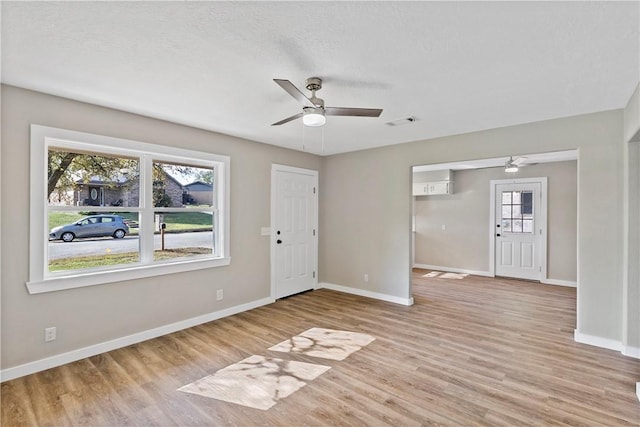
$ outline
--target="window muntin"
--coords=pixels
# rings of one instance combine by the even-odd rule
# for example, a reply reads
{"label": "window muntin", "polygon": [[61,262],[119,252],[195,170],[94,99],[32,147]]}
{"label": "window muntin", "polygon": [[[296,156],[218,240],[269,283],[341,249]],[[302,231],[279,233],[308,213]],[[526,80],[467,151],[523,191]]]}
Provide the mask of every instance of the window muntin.
{"label": "window muntin", "polygon": [[533,233],[533,191],[503,191],[501,202],[501,217],[502,231],[512,233]]}
{"label": "window muntin", "polygon": [[[41,126],[31,125],[31,165],[30,264],[28,289],[31,294],[179,272],[225,265],[229,265],[229,157],[189,150]],[[211,218],[211,243],[206,252],[162,260],[154,256],[154,239],[157,232],[154,224],[153,182],[152,173],[154,163],[185,166],[206,172],[215,184],[210,206],[197,205],[199,211],[205,210]],[[137,240],[137,257],[115,265],[91,265],[77,269],[50,267],[49,240],[51,214],[76,218],[80,214],[121,215],[129,227],[128,237]],[[50,198],[49,185],[53,157],[61,158],[61,153],[73,153],[75,158],[87,156],[115,165],[120,162],[119,168],[108,168],[114,174],[107,174],[109,179],[102,179],[101,186],[90,178],[98,176],[89,168],[70,168],[65,183],[90,184],[95,188],[85,190],[91,198],[91,190],[95,190],[92,204],[84,205],[84,199],[74,194],[73,186],[59,184],[54,186],[56,197]],[[127,193],[136,197],[118,199],[110,198],[108,193],[127,178],[137,183],[137,187]],[[90,240],[114,241],[119,239],[98,238],[74,239],[74,243]],[[195,207],[182,204],[180,207],[161,208],[169,211],[182,210]],[[105,259],[114,255],[105,251]]]}

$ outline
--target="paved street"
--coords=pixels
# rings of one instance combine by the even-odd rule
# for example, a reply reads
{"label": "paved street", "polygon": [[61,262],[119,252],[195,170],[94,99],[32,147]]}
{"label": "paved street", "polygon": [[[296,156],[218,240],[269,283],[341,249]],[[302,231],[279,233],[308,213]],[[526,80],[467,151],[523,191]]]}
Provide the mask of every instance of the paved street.
{"label": "paved street", "polygon": [[[49,242],[49,260],[81,256],[99,255],[107,253],[117,253],[138,251],[139,245],[139,241],[138,236],[128,236],[123,239],[101,238],[78,240],[67,243],[60,241],[53,241]],[[212,232],[208,232],[172,233],[165,234],[165,248],[192,247],[212,247]],[[154,235],[154,247],[160,249],[160,235]]]}

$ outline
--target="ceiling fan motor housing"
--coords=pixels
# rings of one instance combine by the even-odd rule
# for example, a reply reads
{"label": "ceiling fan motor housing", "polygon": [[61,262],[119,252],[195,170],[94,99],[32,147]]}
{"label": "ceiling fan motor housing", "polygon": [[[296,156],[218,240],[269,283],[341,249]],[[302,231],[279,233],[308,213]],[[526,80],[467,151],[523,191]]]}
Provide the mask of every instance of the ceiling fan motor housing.
{"label": "ceiling fan motor housing", "polygon": [[306,88],[311,91],[316,91],[321,89],[322,87],[322,79],[317,77],[311,77],[306,79]]}

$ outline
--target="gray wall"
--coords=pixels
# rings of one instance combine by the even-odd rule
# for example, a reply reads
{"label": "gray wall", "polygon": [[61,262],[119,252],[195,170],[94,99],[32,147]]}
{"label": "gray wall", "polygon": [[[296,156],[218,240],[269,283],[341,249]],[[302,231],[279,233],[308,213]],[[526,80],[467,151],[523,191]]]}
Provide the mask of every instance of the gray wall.
{"label": "gray wall", "polygon": [[[271,162],[320,170],[320,281],[406,298],[410,297],[411,245],[411,166],[578,148],[578,332],[620,341],[621,337],[623,214],[622,202],[623,110],[618,110],[502,128],[320,158],[306,154],[25,90],[2,86],[1,199],[2,211],[1,240],[1,325],[3,369],[270,296],[268,238],[260,235],[260,227],[269,225]],[[29,127],[31,123],[217,153],[231,156],[231,266],[36,295],[27,295],[29,215]],[[58,326],[58,340],[44,344],[43,329],[52,325]],[[215,290],[224,289],[225,300],[215,302]],[[365,283],[362,275],[369,274],[370,281]]]}
{"label": "gray wall", "polygon": [[623,281],[623,317],[625,317],[623,332],[623,344],[636,349],[640,356],[640,86],[638,84],[624,111],[624,136],[623,149],[625,160],[625,216],[625,229]]}
{"label": "gray wall", "polygon": [[473,170],[460,170],[454,172],[453,194],[438,196],[415,196],[415,264],[422,264],[486,272],[490,270],[489,238],[490,234],[489,216],[490,212],[490,180],[535,177],[548,177],[548,235],[547,278],[575,282],[577,261],[576,255],[577,223],[577,161],[543,164],[521,167],[517,173],[511,174],[504,173],[504,167]]}
{"label": "gray wall", "polygon": [[[320,281],[405,298],[409,297],[411,246],[411,166],[573,149],[580,149],[577,170],[578,188],[578,316],[577,329],[580,333],[620,341],[622,290],[621,282],[622,222],[622,169],[623,111],[617,110],[483,131],[331,156],[324,159],[320,197]],[[369,273],[369,282],[363,282],[363,273]]]}
{"label": "gray wall", "polygon": [[[322,164],[320,157],[174,124],[158,120],[2,85],[2,117],[1,174],[2,216],[1,305],[2,368],[4,369],[105,341],[268,297],[270,293],[270,263],[269,238],[260,235],[261,227],[270,225],[270,175],[272,162],[318,170]],[[28,280],[29,192],[29,158],[30,128],[31,123],[104,135],[227,155],[231,156],[231,266],[35,295],[29,295],[24,284]],[[44,327],[57,326],[57,340],[49,343],[43,341]],[[215,295],[217,289],[224,289],[224,300],[217,303]]]}
{"label": "gray wall", "polygon": [[626,142],[631,140],[635,137],[640,138],[640,121],[640,84],[639,84],[630,98],[624,110],[624,141]]}
{"label": "gray wall", "polygon": [[623,344],[640,349],[640,141],[628,142],[628,162],[629,166],[628,181],[628,201],[627,205],[628,219],[626,226],[627,231],[626,252],[626,264],[624,272],[624,302],[623,313],[627,318],[627,327],[624,331]]}

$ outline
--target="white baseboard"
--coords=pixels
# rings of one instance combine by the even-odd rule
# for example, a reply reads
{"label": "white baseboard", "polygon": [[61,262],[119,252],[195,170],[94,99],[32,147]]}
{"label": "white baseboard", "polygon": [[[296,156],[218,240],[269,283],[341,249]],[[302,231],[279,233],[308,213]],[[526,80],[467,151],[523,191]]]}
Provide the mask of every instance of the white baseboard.
{"label": "white baseboard", "polygon": [[263,306],[275,302],[273,298],[269,297],[258,300],[177,322],[115,339],[35,361],[0,371],[0,382],[3,382],[69,363],[99,354],[168,334],[205,323]]}
{"label": "white baseboard", "polygon": [[574,339],[576,342],[595,346],[608,349],[622,352],[623,348],[622,343],[619,341],[590,335],[581,333],[574,329]]}
{"label": "white baseboard", "polygon": [[640,359],[640,347],[624,346],[623,345],[622,352],[623,355],[635,358]]}
{"label": "white baseboard", "polygon": [[552,279],[546,278],[548,279],[542,279],[541,278],[540,283],[545,284],[561,286],[570,287],[577,287],[577,282],[573,281],[560,280],[556,279]]}
{"label": "white baseboard", "polygon": [[488,271],[480,271],[448,267],[439,266],[423,264],[416,264],[412,267],[416,268],[432,270],[447,272],[467,274],[489,277],[495,277]]}
{"label": "white baseboard", "polygon": [[639,402],[640,400],[640,382],[637,382],[636,385],[636,394],[638,398]]}
{"label": "white baseboard", "polygon": [[324,282],[318,283],[318,288],[324,288],[350,294],[367,297],[384,301],[390,302],[407,306],[411,306],[414,302],[413,298],[403,298],[391,295],[374,292],[340,285]]}
{"label": "white baseboard", "polygon": [[[417,268],[440,271],[457,273],[468,274],[487,277],[493,277],[495,276],[488,271],[482,271],[465,269],[449,267],[430,265],[426,264],[419,264],[417,263],[412,267]],[[567,281],[565,280],[551,279],[548,278],[540,280],[540,283],[552,285],[571,287],[577,287],[577,283],[574,281]]]}
{"label": "white baseboard", "polygon": [[617,351],[621,352],[625,356],[640,359],[640,348],[636,347],[628,346],[623,345],[620,341],[590,335],[581,333],[574,329],[574,340],[577,342]]}

